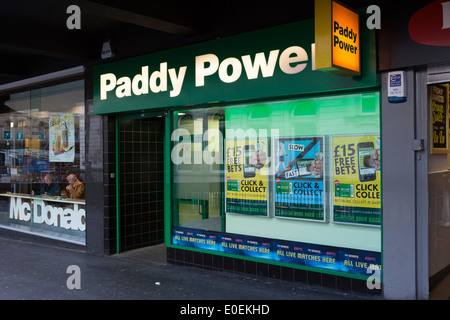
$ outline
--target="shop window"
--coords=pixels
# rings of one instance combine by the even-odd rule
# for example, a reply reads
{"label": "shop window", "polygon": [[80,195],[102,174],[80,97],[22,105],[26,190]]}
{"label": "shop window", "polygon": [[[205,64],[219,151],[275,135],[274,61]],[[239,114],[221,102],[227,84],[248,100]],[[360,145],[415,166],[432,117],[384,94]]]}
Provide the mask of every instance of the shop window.
{"label": "shop window", "polygon": [[67,179],[70,174],[85,185],[85,136],[84,81],[78,81],[4,96],[0,108],[0,149],[2,168],[0,175],[0,227],[8,228],[73,242],[85,244],[86,217],[84,195],[81,191],[76,194],[66,190],[69,183]]}
{"label": "shop window", "polygon": [[178,141],[171,154],[173,161],[178,164],[174,167],[174,200],[175,214],[174,224],[180,226],[220,231],[222,227],[222,203],[223,193],[221,184],[223,171],[222,156],[222,146],[223,142],[222,133],[224,115],[223,111],[210,110],[212,111],[202,111],[180,112],[176,114],[175,118],[177,130],[173,132],[172,139]]}
{"label": "shop window", "polygon": [[[362,93],[264,103],[228,106],[220,108],[185,110],[174,113],[171,156],[173,171],[173,244],[251,256],[266,259],[300,264],[365,275],[369,265],[380,266],[381,253],[381,153],[379,93]],[[210,147],[210,133],[215,134],[220,149]],[[211,149],[222,154],[212,154]]]}
{"label": "shop window", "polygon": [[270,117],[270,108],[269,108],[265,106],[259,106],[255,107],[254,107],[252,112],[251,113],[251,119],[267,118]]}

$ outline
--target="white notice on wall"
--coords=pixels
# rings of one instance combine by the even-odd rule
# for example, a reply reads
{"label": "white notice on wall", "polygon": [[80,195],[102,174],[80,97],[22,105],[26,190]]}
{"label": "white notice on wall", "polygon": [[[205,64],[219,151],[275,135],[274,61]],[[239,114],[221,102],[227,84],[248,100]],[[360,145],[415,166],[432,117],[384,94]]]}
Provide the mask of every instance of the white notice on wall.
{"label": "white notice on wall", "polygon": [[388,98],[389,102],[405,102],[407,97],[406,86],[406,82],[405,71],[396,71],[388,73],[388,80],[387,84]]}

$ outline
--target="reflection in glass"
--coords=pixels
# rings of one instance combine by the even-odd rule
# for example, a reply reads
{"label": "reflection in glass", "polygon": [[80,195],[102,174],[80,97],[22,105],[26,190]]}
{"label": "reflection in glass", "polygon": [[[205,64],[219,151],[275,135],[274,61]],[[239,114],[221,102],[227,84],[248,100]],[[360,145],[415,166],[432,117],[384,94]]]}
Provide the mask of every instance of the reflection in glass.
{"label": "reflection in glass", "polygon": [[[337,224],[334,203],[333,161],[337,156],[331,148],[334,137],[347,136],[354,137],[365,136],[380,142],[380,107],[379,94],[375,92],[335,95],[279,101],[261,102],[220,107],[185,110],[174,112],[171,152],[173,179],[173,226],[215,231],[283,240],[369,250],[379,252],[381,244],[381,233],[378,227],[381,214],[380,201],[373,202],[367,212],[373,212],[371,223],[374,227],[368,228],[358,223]],[[281,158],[274,143],[287,140],[293,148],[306,148],[288,150],[289,143]],[[280,169],[280,161],[287,159],[284,169]],[[264,159],[264,165],[258,166],[258,160]],[[231,174],[235,168],[242,173]],[[320,173],[315,172],[319,163]],[[297,190],[297,197],[290,196]],[[266,174],[260,169],[267,167]],[[279,170],[284,171],[277,176]]]}
{"label": "reflection in glass", "polygon": [[[85,221],[84,200],[79,202],[69,202],[66,198],[65,189],[67,183],[66,177],[70,174],[75,174],[83,182],[85,173],[84,164],[85,147],[84,130],[85,117],[84,102],[84,80],[7,95],[0,98],[0,196],[0,224],[4,227],[19,229],[26,232],[32,232],[79,243],[85,243]],[[44,177],[50,177],[56,189],[61,191],[57,194],[41,194],[46,182]],[[72,220],[66,219],[70,215]]]}
{"label": "reflection in glass", "polygon": [[221,150],[223,141],[221,131],[224,125],[224,112],[215,110],[199,110],[201,111],[183,112],[177,113],[175,117],[175,125],[176,129],[172,137],[175,145],[172,154],[172,160],[179,165],[174,166],[174,225],[179,226],[208,230],[221,231],[223,226],[222,220],[223,216],[222,208],[223,194],[223,167]]}

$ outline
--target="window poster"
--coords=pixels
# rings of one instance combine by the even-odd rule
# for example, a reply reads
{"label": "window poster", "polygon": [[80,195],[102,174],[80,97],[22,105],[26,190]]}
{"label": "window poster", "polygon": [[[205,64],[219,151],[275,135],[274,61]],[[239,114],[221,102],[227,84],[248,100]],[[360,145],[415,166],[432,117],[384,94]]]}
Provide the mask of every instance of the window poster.
{"label": "window poster", "polygon": [[363,136],[336,136],[332,137],[333,180],[333,222],[356,224],[371,226],[381,226],[381,154],[380,139],[379,135],[365,135]]}
{"label": "window poster", "polygon": [[62,114],[56,114],[50,115],[49,122],[49,131],[50,139],[49,154],[49,158],[50,162],[74,162],[75,156],[75,141],[74,118],[73,114],[66,113]]}
{"label": "window poster", "polygon": [[226,213],[231,213],[258,216],[268,216],[268,203],[267,199],[268,192],[267,143],[267,139],[234,139],[232,140],[226,140],[225,147],[226,166],[225,167],[226,199]]}
{"label": "window poster", "polygon": [[448,154],[448,109],[449,91],[448,84],[443,84],[441,85],[434,85],[430,86],[430,122],[430,130],[431,128],[430,136],[431,154]]}
{"label": "window poster", "polygon": [[275,216],[282,218],[304,219],[318,221],[325,221],[326,217],[325,211],[324,172],[324,141],[323,137],[294,137],[286,138],[274,139],[272,149],[275,156],[275,186],[274,190],[275,198]]}

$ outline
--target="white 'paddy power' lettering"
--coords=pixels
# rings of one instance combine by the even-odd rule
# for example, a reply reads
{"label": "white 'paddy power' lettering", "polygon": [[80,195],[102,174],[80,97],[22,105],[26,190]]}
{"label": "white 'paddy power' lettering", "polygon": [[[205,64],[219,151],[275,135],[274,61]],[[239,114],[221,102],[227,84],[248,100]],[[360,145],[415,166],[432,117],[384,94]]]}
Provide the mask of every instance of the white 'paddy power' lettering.
{"label": "white 'paddy power' lettering", "polygon": [[[270,51],[268,57],[262,52],[256,53],[253,61],[250,55],[244,55],[239,58],[230,57],[220,61],[216,55],[211,53],[195,57],[195,86],[200,87],[205,86],[205,78],[214,74],[218,73],[219,79],[225,83],[232,83],[238,80],[241,76],[244,69],[248,80],[257,79],[261,74],[263,78],[272,77],[276,69],[277,61],[281,71],[286,74],[296,74],[301,72],[306,68],[308,61],[308,54],[301,46],[290,46],[280,53],[279,49]],[[168,62],[160,63],[159,70],[155,70],[150,74],[149,66],[141,66],[141,72],[135,75],[131,78],[126,76],[118,78],[114,73],[107,73],[100,75],[100,100],[107,100],[109,92],[113,92],[117,98],[129,97],[133,95],[137,96],[152,93],[168,92],[170,83],[170,97],[177,97],[181,92],[188,67],[184,66],[177,69],[173,68],[168,69]],[[312,44],[312,57],[311,62],[312,68],[314,71],[314,44]]]}

